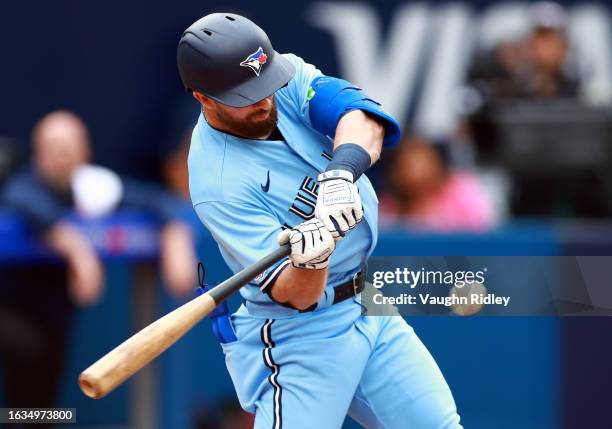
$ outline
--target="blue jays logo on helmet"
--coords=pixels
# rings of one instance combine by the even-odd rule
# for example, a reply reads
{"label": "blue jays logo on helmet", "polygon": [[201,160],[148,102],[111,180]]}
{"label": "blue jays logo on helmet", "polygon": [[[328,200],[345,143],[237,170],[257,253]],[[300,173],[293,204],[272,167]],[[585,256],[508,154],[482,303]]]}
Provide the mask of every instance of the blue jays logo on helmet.
{"label": "blue jays logo on helmet", "polygon": [[267,55],[263,51],[262,47],[259,47],[257,51],[249,55],[245,60],[240,63],[240,66],[249,68],[258,76],[259,76],[262,66],[266,63],[267,59]]}

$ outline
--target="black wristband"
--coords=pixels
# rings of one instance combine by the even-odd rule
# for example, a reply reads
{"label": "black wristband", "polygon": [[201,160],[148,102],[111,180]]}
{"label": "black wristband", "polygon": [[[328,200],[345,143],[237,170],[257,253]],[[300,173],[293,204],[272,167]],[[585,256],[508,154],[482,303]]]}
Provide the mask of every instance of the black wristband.
{"label": "black wristband", "polygon": [[326,171],[335,170],[343,170],[351,172],[353,176],[353,182],[356,182],[361,175],[371,166],[371,159],[369,154],[365,149],[358,145],[353,143],[343,143],[334,152],[332,159],[327,167]]}

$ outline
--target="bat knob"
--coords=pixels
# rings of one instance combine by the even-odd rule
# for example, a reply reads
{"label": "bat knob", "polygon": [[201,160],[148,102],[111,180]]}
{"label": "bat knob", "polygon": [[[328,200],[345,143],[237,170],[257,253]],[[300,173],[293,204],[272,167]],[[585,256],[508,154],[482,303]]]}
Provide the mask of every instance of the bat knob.
{"label": "bat knob", "polygon": [[95,382],[91,380],[87,374],[83,373],[79,378],[79,385],[83,393],[89,397],[95,399],[99,399],[102,395],[100,391],[97,387]]}

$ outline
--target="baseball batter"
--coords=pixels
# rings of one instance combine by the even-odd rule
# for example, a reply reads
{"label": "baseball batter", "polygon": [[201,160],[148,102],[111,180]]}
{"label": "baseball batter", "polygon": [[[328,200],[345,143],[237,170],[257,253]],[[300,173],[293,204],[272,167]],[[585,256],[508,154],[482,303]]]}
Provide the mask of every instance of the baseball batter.
{"label": "baseball batter", "polygon": [[213,235],[228,266],[235,272],[257,261],[283,243],[291,243],[291,255],[256,278],[241,290],[245,303],[226,321],[216,327],[242,408],[256,414],[255,428],[340,429],[347,413],[367,428],[461,428],[451,392],[433,359],[412,329],[401,317],[363,315],[359,296],[364,287],[365,263],[377,242],[377,199],[369,179],[363,174],[378,158],[382,147],[394,145],[400,137],[399,125],[381,106],[348,81],[326,76],[296,55],[276,53],[264,31],[247,19],[236,14],[218,13],[205,16],[184,31],[178,47],[178,66],[185,87],[201,105],[202,112],[193,133],[189,157],[190,188],[193,205],[201,221]]}

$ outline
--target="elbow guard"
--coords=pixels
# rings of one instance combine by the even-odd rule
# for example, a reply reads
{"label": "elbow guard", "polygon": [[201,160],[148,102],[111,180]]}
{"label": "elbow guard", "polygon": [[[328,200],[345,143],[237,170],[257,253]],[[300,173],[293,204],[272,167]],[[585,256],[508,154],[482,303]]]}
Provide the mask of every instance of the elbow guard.
{"label": "elbow guard", "polygon": [[393,146],[399,141],[401,133],[399,124],[390,114],[385,111],[379,103],[369,97],[358,87],[345,80],[332,77],[323,76],[315,78],[311,85],[309,104],[309,115],[312,126],[318,131],[332,138],[334,137],[337,125],[342,116],[346,113],[353,110],[362,110],[374,116],[382,122],[385,127],[384,146]]}

